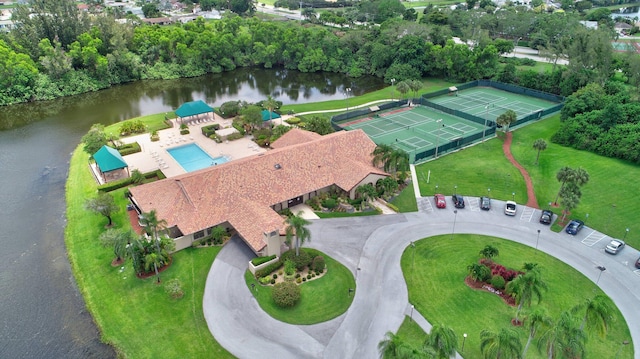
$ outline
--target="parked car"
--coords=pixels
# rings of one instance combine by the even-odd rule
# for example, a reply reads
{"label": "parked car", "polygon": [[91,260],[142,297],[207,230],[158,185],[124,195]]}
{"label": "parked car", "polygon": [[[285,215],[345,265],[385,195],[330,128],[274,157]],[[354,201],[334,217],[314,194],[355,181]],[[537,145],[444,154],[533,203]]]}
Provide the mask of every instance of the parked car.
{"label": "parked car", "polygon": [[636,260],[635,265],[635,267],[639,269],[640,269],[640,257]]}
{"label": "parked car", "polygon": [[437,208],[446,208],[446,203],[445,196],[441,194],[436,194],[435,193],[434,198]]}
{"label": "parked car", "polygon": [[624,247],[625,246],[625,242],[621,240],[617,239],[612,239],[609,244],[605,247],[605,252],[612,254],[616,254],[620,252]]}
{"label": "parked car", "polygon": [[576,235],[584,226],[584,222],[580,220],[572,220],[567,226],[565,230],[568,234]]}
{"label": "parked car", "polygon": [[464,208],[465,206],[465,204],[463,196],[455,194],[452,197],[453,202],[455,207],[458,208]]}
{"label": "parked car", "polygon": [[517,206],[516,202],[512,201],[507,201],[505,204],[504,213],[507,215],[512,216],[516,216]]}
{"label": "parked car", "polygon": [[490,210],[491,206],[491,201],[489,197],[481,197],[480,200],[480,208],[483,210]]}
{"label": "parked car", "polygon": [[553,212],[549,210],[542,210],[542,213],[539,220],[540,223],[549,225],[552,221],[553,217]]}

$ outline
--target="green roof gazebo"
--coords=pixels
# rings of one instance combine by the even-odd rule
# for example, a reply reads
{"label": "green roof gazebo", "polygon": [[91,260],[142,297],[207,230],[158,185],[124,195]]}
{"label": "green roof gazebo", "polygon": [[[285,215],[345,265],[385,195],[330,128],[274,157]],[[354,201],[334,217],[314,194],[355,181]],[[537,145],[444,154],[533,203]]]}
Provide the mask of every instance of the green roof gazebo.
{"label": "green roof gazebo", "polygon": [[271,111],[264,109],[266,110],[262,110],[261,113],[263,121],[269,121],[275,119],[277,119],[281,117],[278,113]]}
{"label": "green roof gazebo", "polygon": [[105,145],[92,156],[96,164],[96,168],[97,172],[105,183],[114,180],[130,176],[128,165],[122,156],[117,150],[106,145]]}
{"label": "green roof gazebo", "polygon": [[187,117],[198,116],[205,113],[213,112],[214,108],[211,107],[201,100],[196,101],[188,102],[181,105],[175,112],[176,116],[180,117],[181,122]]}

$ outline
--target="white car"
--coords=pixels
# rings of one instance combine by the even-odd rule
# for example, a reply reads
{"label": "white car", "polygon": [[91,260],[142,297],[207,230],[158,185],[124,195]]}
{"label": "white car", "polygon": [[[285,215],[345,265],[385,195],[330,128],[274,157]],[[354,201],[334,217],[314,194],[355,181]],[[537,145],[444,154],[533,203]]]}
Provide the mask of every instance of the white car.
{"label": "white car", "polygon": [[505,205],[504,213],[507,215],[511,216],[515,216],[516,214],[517,206],[516,202],[512,201],[507,201]]}
{"label": "white car", "polygon": [[624,247],[625,246],[625,242],[621,240],[617,239],[612,239],[609,244],[605,247],[605,251],[608,253],[612,254],[616,254],[620,252]]}

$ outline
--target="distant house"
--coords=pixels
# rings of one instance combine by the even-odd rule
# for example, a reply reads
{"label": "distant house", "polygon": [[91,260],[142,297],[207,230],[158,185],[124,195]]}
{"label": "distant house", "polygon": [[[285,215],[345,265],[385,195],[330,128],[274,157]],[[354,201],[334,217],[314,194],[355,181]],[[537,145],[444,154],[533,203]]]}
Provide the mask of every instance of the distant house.
{"label": "distant house", "polygon": [[148,18],[142,19],[142,21],[148,24],[155,25],[169,25],[174,23],[174,22],[171,18],[167,17],[163,17],[161,18]]}
{"label": "distant house", "polygon": [[193,242],[210,234],[213,227],[220,225],[236,233],[258,255],[280,254],[285,240],[285,219],[277,211],[292,207],[320,194],[333,190],[341,191],[350,198],[356,198],[358,186],[366,184],[374,184],[389,175],[372,165],[372,153],[376,146],[363,131],[341,131],[324,136],[294,128],[272,144],[273,150],[190,173],[131,188],[131,201],[139,213],[156,210],[158,217],[167,221],[170,236],[175,240],[177,250],[191,246]]}

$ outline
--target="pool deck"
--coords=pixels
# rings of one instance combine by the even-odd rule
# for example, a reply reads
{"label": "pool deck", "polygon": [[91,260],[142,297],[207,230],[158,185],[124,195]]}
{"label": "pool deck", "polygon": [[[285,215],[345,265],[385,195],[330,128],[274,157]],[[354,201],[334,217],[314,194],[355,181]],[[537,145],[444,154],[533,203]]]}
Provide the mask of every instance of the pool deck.
{"label": "pool deck", "polygon": [[152,142],[148,133],[121,139],[125,143],[139,142],[142,152],[124,156],[125,160],[129,166],[130,171],[137,169],[143,173],[161,169],[166,177],[173,177],[187,173],[180,165],[166,150],[171,148],[193,143],[197,144],[212,157],[225,156],[231,160],[252,156],[268,151],[258,146],[248,137],[228,142],[218,143],[204,136],[201,132],[201,127],[217,123],[223,128],[231,128],[231,120],[226,120],[214,114],[214,119],[203,123],[189,126],[190,134],[186,135],[180,135],[179,124],[172,120],[174,124],[173,128],[158,131],[160,141]]}

